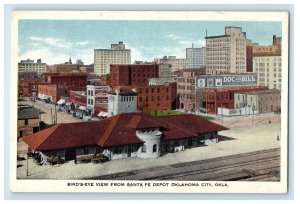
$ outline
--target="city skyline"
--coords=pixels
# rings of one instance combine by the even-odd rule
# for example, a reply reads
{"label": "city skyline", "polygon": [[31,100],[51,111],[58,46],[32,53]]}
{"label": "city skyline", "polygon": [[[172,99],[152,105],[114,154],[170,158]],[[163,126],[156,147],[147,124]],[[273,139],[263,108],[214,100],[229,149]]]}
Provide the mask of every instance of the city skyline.
{"label": "city skyline", "polygon": [[185,48],[191,48],[193,43],[195,47],[201,47],[205,46],[206,29],[208,36],[224,35],[225,26],[232,26],[241,27],[243,32],[246,32],[247,39],[251,39],[253,43],[257,43],[261,45],[272,45],[272,35],[282,36],[281,26],[281,22],[265,22],[261,21],[257,22],[250,22],[228,21],[224,22],[210,21],[119,21],[71,20],[19,20],[19,47],[18,54],[19,60],[31,59],[36,60],[41,58],[43,63],[52,64],[58,64],[67,61],[70,57],[74,63],[79,58],[86,64],[90,64],[94,62],[94,49],[109,49],[111,44],[121,41],[125,44],[127,49],[131,49],[131,60],[132,64],[135,60],[144,61],[152,61],[156,58],[161,58],[164,56],[175,56],[179,58],[185,58]]}

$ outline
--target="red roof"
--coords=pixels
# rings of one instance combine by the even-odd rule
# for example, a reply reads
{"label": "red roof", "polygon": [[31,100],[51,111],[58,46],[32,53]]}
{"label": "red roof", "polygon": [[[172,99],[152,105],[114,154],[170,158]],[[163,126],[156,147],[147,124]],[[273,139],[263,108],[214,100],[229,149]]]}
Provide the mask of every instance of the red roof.
{"label": "red roof", "polygon": [[202,134],[203,133],[216,132],[224,130],[228,130],[228,128],[222,126],[214,123],[210,121],[204,119],[198,116],[190,114],[186,114],[188,115],[166,116],[158,117],[160,121],[159,122],[165,127],[169,127],[168,130],[162,130],[162,133],[166,136],[162,139],[164,140],[177,139],[188,137],[193,137],[196,135]]}
{"label": "red roof", "polygon": [[93,122],[72,123],[66,124],[60,124],[39,132],[29,135],[23,137],[22,140],[28,144],[33,150],[52,150],[72,148],[93,145],[98,145],[102,147],[107,147],[120,146],[128,144],[142,144],[143,142],[136,135],[136,129],[153,128],[159,128],[163,134],[163,140],[179,139],[181,138],[194,137],[198,134],[209,132],[215,132],[223,130],[227,130],[227,128],[193,115],[166,116],[162,117],[154,117],[144,113],[125,113],[105,119],[101,121]]}

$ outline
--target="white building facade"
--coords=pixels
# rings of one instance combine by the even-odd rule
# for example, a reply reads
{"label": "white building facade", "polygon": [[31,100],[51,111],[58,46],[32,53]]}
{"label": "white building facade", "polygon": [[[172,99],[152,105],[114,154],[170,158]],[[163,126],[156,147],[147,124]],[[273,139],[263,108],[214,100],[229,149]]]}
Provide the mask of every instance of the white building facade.
{"label": "white building facade", "polygon": [[41,62],[41,59],[38,59],[37,62],[34,62],[34,60],[26,59],[28,60],[21,60],[18,64],[18,71],[21,72],[28,72],[30,71],[35,72],[39,74],[46,72],[47,64]]}
{"label": "white building facade", "polygon": [[191,47],[193,48],[186,48],[186,58],[188,63],[187,68],[191,69],[198,68],[202,67],[206,65],[205,60],[205,52],[206,48],[205,47],[199,48],[195,48]]}
{"label": "white building facade", "polygon": [[116,90],[115,93],[109,93],[108,98],[108,117],[110,117],[118,114],[125,113],[137,112],[137,93],[133,91],[125,91],[125,92],[118,90]]}
{"label": "white building facade", "polygon": [[125,44],[122,43],[124,42],[119,42],[119,44],[111,44],[111,49],[95,49],[94,52],[94,73],[100,75],[110,74],[110,64],[130,64],[131,62],[131,50],[125,48]]}
{"label": "white building facade", "polygon": [[256,56],[258,57],[253,57],[253,72],[257,73],[258,75],[258,81],[259,85],[269,86],[269,89],[281,89],[282,72],[281,63],[281,56]]}
{"label": "white building facade", "polygon": [[242,32],[242,28],[238,27],[225,27],[225,35],[215,36],[210,36],[206,37],[206,74],[232,73],[246,73],[246,33]]}
{"label": "white building facade", "polygon": [[87,110],[92,111],[90,112],[94,114],[95,110],[95,106],[97,106],[103,108],[107,108],[108,106],[108,92],[110,88],[109,86],[101,86],[87,85],[87,106]]}

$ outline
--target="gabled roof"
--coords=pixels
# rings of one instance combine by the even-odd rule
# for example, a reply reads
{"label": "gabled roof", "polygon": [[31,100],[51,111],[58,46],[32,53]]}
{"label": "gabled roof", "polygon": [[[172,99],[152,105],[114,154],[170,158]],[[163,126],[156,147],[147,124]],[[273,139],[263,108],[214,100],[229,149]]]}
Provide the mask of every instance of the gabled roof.
{"label": "gabled roof", "polygon": [[78,123],[60,124],[33,134],[22,137],[22,140],[28,144],[33,150],[53,150],[60,149],[73,148],[82,146],[95,145],[98,143],[99,139],[104,133],[108,125],[108,121],[103,121],[101,122],[86,122]]}
{"label": "gabled roof", "polygon": [[227,128],[193,115],[180,115],[174,116],[154,117],[144,113],[124,113],[96,122],[86,122],[78,123],[60,124],[39,132],[29,135],[23,137],[22,140],[28,144],[32,149],[37,151],[46,150],[54,150],[72,148],[93,145],[97,145],[101,147],[106,147],[120,146],[130,144],[142,144],[143,142],[136,135],[136,129],[153,128],[159,128],[163,134],[163,140],[168,140],[192,137],[194,137],[199,134],[209,132],[215,132],[223,130],[227,130]]}

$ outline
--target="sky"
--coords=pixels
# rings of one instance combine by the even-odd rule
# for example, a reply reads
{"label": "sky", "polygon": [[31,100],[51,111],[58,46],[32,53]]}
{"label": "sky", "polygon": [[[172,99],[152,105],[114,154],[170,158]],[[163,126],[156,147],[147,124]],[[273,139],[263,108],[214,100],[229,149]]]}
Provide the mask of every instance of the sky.
{"label": "sky", "polygon": [[19,60],[31,59],[35,60],[39,59],[48,64],[57,64],[67,62],[70,57],[74,63],[79,58],[86,64],[90,64],[94,62],[94,49],[110,49],[111,44],[115,44],[121,41],[125,44],[127,49],[131,49],[132,63],[136,60],[141,61],[152,61],[156,58],[161,58],[164,56],[175,56],[178,58],[185,58],[185,49],[191,47],[193,43],[195,47],[201,47],[205,46],[206,29],[208,36],[224,35],[226,26],[234,26],[241,27],[243,32],[246,32],[247,38],[253,42],[263,45],[268,45],[272,44],[272,35],[281,36],[281,22],[256,22],[252,21],[242,22],[236,21],[232,22],[208,21],[152,21],[92,20],[19,20],[18,38],[19,42],[19,48],[18,52]]}

